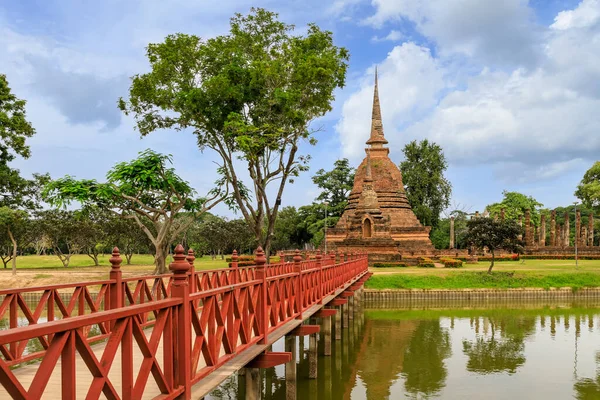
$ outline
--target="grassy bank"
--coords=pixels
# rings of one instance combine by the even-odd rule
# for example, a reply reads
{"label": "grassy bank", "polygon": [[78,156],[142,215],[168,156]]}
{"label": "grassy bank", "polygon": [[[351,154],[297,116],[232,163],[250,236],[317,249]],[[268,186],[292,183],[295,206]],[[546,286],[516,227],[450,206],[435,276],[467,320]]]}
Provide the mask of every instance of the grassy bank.
{"label": "grassy bank", "polygon": [[494,288],[498,289],[519,288],[533,288],[570,287],[574,289],[586,287],[600,287],[600,274],[592,272],[568,272],[545,274],[530,272],[496,272],[489,274],[482,272],[462,271],[457,273],[436,275],[404,274],[376,274],[367,281],[366,287],[372,289],[457,289]]}

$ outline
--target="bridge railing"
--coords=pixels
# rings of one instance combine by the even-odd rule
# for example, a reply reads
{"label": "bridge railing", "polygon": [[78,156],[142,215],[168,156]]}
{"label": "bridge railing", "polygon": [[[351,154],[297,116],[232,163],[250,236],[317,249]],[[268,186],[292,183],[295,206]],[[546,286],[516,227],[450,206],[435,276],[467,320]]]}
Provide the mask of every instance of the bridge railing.
{"label": "bridge railing", "polygon": [[[44,289],[44,298],[30,316],[30,325],[0,331],[0,348],[3,356],[0,360],[0,382],[12,398],[37,399],[41,397],[55,369],[60,368],[62,398],[79,398],[76,380],[87,373],[91,383],[87,389],[87,398],[98,398],[102,392],[108,398],[141,398],[149,386],[155,388],[165,398],[174,398],[232,358],[256,343],[266,344],[268,334],[292,319],[302,319],[302,313],[367,273],[367,260],[365,256],[352,255],[345,261],[338,263],[330,256],[317,255],[314,268],[305,269],[299,255],[291,262],[272,269],[283,273],[273,276],[260,247],[257,253],[255,267],[243,269],[232,268],[225,274],[195,273],[193,254],[184,255],[182,247],[178,245],[171,268],[173,275],[119,280],[120,257],[117,251],[113,254],[111,280],[94,282],[101,288],[94,300],[89,286],[77,285],[70,302],[58,307],[65,310],[63,319],[41,323],[39,316],[44,305],[60,294],[60,289],[68,289],[70,285],[59,285]],[[36,376],[28,377],[29,389],[11,367],[21,362],[42,357]],[[14,303],[28,311],[20,293],[11,293],[2,308],[12,308]],[[22,353],[23,345],[36,340],[42,344],[42,350],[28,354]],[[107,340],[101,356],[90,346],[101,339]],[[108,373],[113,363],[120,363],[120,376]],[[78,308],[82,298],[91,309],[87,314]],[[111,307],[118,303],[123,306],[101,310],[101,302]],[[77,355],[83,360],[87,371],[77,364]],[[134,350],[141,354],[142,360],[134,362]],[[158,288],[151,297],[150,281]],[[154,384],[146,385],[151,378]]]}
{"label": "bridge railing", "polygon": [[[77,283],[4,290],[0,290],[0,329],[12,329],[22,326],[34,325],[129,306],[153,302],[171,297],[171,288],[173,281],[173,274],[156,275],[125,278],[121,276],[121,257],[116,247],[110,260],[112,266],[110,274],[110,279]],[[330,293],[341,278],[340,272],[333,272],[336,260],[335,254],[319,255],[317,260],[304,260],[298,253],[293,262],[283,262],[265,265],[265,270],[270,286],[270,298],[279,314],[274,313],[269,317],[274,321],[290,319],[285,307],[298,311],[294,306],[295,301],[304,306],[313,302],[320,294],[314,289],[304,289],[301,298],[296,299],[296,292],[300,291],[299,287],[309,288],[321,281],[318,268],[323,268],[323,293]],[[250,282],[256,279],[256,266],[237,268],[237,256],[234,252],[232,268],[201,271],[195,271],[193,251],[185,258],[191,267],[187,274],[190,282],[190,293],[203,292],[243,282]],[[48,337],[37,337],[12,343],[8,347],[0,344],[0,356],[11,366],[41,358],[49,347]],[[111,325],[98,324],[84,328],[84,336],[90,344],[107,338]],[[143,328],[155,324],[156,312],[149,312],[136,316]],[[281,300],[283,293],[294,293],[292,303],[284,306]],[[202,301],[196,301],[195,308],[202,307]]]}

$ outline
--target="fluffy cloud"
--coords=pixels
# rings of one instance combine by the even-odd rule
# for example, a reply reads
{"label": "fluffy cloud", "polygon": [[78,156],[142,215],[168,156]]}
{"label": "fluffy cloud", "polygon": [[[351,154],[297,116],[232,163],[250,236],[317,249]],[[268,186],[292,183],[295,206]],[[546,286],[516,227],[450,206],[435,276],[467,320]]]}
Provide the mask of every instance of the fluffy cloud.
{"label": "fluffy cloud", "polygon": [[[388,140],[393,141],[394,136],[388,133],[394,129],[399,121],[408,120],[424,113],[435,104],[439,91],[445,86],[442,71],[428,49],[411,43],[404,43],[391,51],[385,61],[379,65],[379,88],[380,98],[383,109],[383,122]],[[359,89],[344,103],[342,110],[342,116],[336,127],[341,134],[341,140],[345,155],[354,158],[361,154],[370,131],[370,118],[373,95],[373,86],[374,68],[370,68]]]}
{"label": "fluffy cloud", "polygon": [[[415,45],[404,44],[394,49],[382,64],[386,67],[382,74],[389,86],[382,83],[382,110],[387,137],[396,151],[409,139],[429,138],[443,146],[447,156],[453,165],[495,165],[498,174],[521,180],[551,178],[582,164],[583,160],[595,160],[600,150],[600,136],[597,132],[600,122],[600,26],[591,19],[595,12],[600,13],[600,2],[585,0],[576,9],[558,14],[554,24],[544,32],[544,41],[539,44],[540,57],[534,68],[521,66],[512,69],[500,68],[493,64],[458,82],[454,79],[461,71],[442,54],[439,58],[423,57],[428,51]],[[369,117],[359,110],[370,109],[369,88],[364,87],[349,98],[343,108],[343,118],[338,127],[346,155],[354,155],[368,134]],[[436,17],[426,18],[425,24],[435,24]],[[423,111],[429,111],[424,117]]]}
{"label": "fluffy cloud", "polygon": [[550,27],[562,30],[573,28],[589,27],[597,23],[600,19],[600,0],[583,0],[577,8],[572,10],[561,11],[555,18],[555,23]]}
{"label": "fluffy cloud", "polygon": [[389,21],[407,19],[414,22],[418,31],[435,41],[444,55],[456,53],[501,65],[533,64],[539,55],[536,44],[539,39],[532,12],[527,6],[527,0],[480,1],[482,0],[372,0],[376,13],[365,19],[365,23],[378,27]]}

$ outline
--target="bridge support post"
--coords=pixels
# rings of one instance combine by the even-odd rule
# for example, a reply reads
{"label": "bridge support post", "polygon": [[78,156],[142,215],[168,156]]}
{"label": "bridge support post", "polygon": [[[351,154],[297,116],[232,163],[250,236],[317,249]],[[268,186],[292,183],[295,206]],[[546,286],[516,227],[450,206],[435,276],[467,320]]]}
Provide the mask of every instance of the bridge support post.
{"label": "bridge support post", "polygon": [[297,358],[296,345],[296,336],[292,335],[285,335],[285,351],[292,353],[292,358],[289,362],[285,364],[286,395],[286,400],[295,400],[297,391],[296,387],[297,373],[297,366],[296,362]]}
{"label": "bridge support post", "polygon": [[343,309],[342,311],[342,306],[337,306],[336,309],[337,310],[335,318],[335,340],[341,340],[342,338],[342,334],[341,330],[342,328],[341,323],[342,319],[342,315]]}
{"label": "bridge support post", "polygon": [[327,356],[331,356],[331,335],[332,325],[331,316],[327,316],[329,317],[324,317],[323,324],[323,328],[324,350],[324,355]]}
{"label": "bridge support post", "polygon": [[246,389],[245,396],[245,400],[261,400],[261,394],[260,385],[261,381],[260,370],[259,368],[246,368],[245,379]]}
{"label": "bridge support post", "polygon": [[342,328],[348,328],[349,324],[349,320],[348,315],[349,314],[348,309],[348,303],[346,303],[342,305]]}
{"label": "bridge support post", "polygon": [[355,297],[355,293],[354,295],[348,298],[348,318],[349,320],[353,320],[354,319]]}
{"label": "bridge support post", "polygon": [[317,377],[317,335],[318,334],[314,333],[309,335],[309,378],[312,379],[316,379]]}

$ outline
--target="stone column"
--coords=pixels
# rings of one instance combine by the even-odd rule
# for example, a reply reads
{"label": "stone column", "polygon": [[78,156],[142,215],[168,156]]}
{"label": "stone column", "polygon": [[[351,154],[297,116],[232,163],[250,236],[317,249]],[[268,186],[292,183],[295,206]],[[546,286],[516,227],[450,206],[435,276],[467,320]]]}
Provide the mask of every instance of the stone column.
{"label": "stone column", "polygon": [[323,318],[322,322],[322,326],[324,345],[324,355],[326,356],[330,356],[331,354],[331,339],[332,321],[331,323],[332,317],[328,316]]}
{"label": "stone column", "polygon": [[588,219],[588,246],[592,247],[594,244],[594,218],[592,213],[590,213]]}
{"label": "stone column", "polygon": [[308,356],[309,364],[309,379],[317,379],[317,359],[318,355],[317,350],[317,334],[309,334],[309,352]]}
{"label": "stone column", "polygon": [[258,368],[247,368],[245,376],[246,384],[246,391],[245,400],[261,400],[261,391],[260,386],[261,382],[260,369]]}
{"label": "stone column", "polygon": [[455,217],[451,216],[450,221],[450,240],[449,247],[450,249],[454,249],[455,248],[454,239],[454,218]]}
{"label": "stone column", "polygon": [[341,340],[342,338],[342,314],[343,310],[342,306],[338,306],[336,307],[335,322],[335,340]]}
{"label": "stone column", "polygon": [[541,216],[540,228],[539,233],[539,246],[544,247],[546,246],[546,217],[543,213]]}
{"label": "stone column", "polygon": [[563,225],[564,233],[564,241],[563,245],[567,248],[570,244],[570,221],[569,212],[565,210],[565,221]]}
{"label": "stone column", "polygon": [[581,246],[583,247],[587,247],[588,245],[588,231],[586,226],[583,226],[581,230],[582,230],[581,237]]}
{"label": "stone column", "polygon": [[289,362],[285,364],[286,395],[286,400],[295,400],[297,391],[296,390],[297,370],[296,357],[296,336],[292,335],[287,335],[289,336],[285,336],[285,351],[292,353],[292,358]]}
{"label": "stone column", "polygon": [[[523,223],[522,215],[519,215],[518,220],[518,224],[522,229]],[[523,239],[523,237],[522,233],[518,235],[518,239],[521,240]]]}
{"label": "stone column", "polygon": [[533,246],[533,234],[531,224],[531,214],[530,210],[525,210],[525,243],[527,247]]}
{"label": "stone column", "polygon": [[579,209],[576,210],[575,225],[575,237],[574,239],[577,244],[578,247],[582,247],[581,232],[581,213]]}
{"label": "stone column", "polygon": [[503,208],[501,208],[500,213],[500,218],[503,222],[505,219],[505,209]]}
{"label": "stone column", "polygon": [[558,227],[557,242],[557,246],[562,247],[564,247],[564,226],[563,224],[559,224]]}
{"label": "stone column", "polygon": [[552,209],[551,216],[550,235],[550,245],[552,246],[556,246],[556,211]]}

